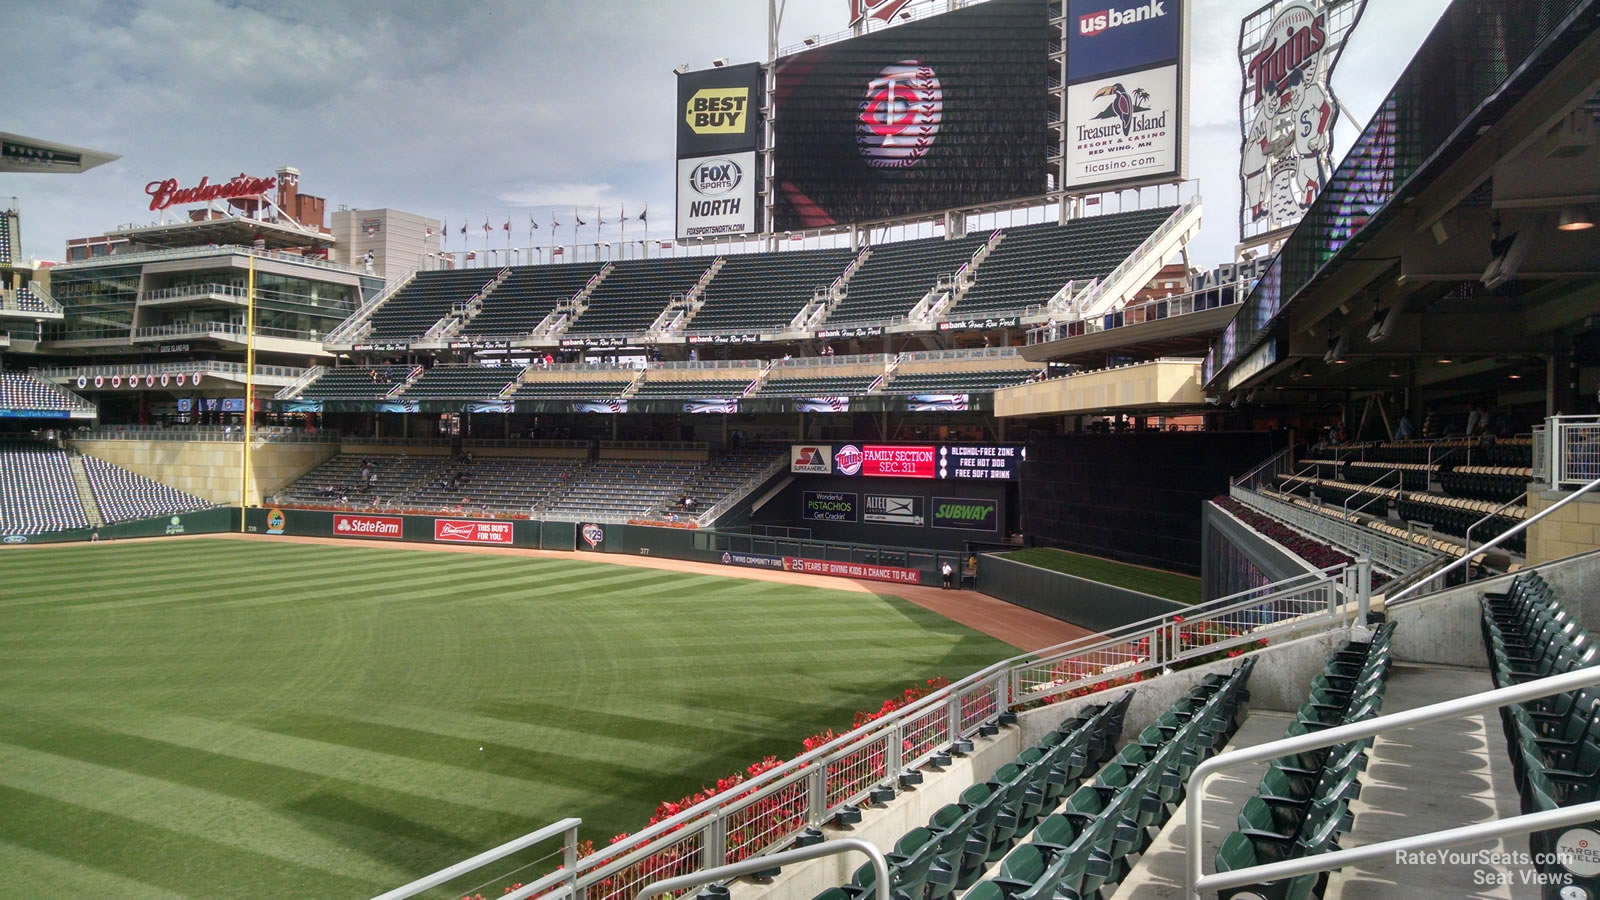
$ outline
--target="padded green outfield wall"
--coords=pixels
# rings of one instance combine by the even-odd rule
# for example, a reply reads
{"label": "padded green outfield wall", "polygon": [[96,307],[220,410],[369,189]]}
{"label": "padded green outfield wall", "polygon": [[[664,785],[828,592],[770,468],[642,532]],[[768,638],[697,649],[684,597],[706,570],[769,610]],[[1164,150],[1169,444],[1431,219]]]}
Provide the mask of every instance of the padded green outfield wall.
{"label": "padded green outfield wall", "polygon": [[25,545],[82,541],[90,541],[97,531],[102,540],[111,540],[237,531],[239,527],[239,509],[235,507],[221,507],[205,510],[106,524],[97,529],[76,529],[33,535],[0,535],[0,541],[7,545]]}

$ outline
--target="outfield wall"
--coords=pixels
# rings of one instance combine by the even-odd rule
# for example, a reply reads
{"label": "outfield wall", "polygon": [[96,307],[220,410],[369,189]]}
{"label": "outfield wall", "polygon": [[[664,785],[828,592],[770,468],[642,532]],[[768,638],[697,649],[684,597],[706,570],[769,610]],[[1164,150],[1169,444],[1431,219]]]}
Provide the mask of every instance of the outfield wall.
{"label": "outfield wall", "polygon": [[996,554],[984,554],[977,568],[976,587],[978,591],[1005,601],[1096,632],[1105,631],[1154,617],[1183,611],[1187,605],[1159,597],[1027,564]]}
{"label": "outfield wall", "polygon": [[90,541],[97,532],[102,540],[111,540],[191,534],[219,533],[239,530],[239,509],[235,507],[221,507],[205,510],[107,524],[98,528],[74,529],[34,535],[0,535],[1,546],[26,546],[39,544]]}
{"label": "outfield wall", "polygon": [[255,508],[245,511],[245,532],[255,534],[488,546],[663,557],[727,565],[732,576],[741,568],[794,571],[906,584],[938,584],[940,568],[946,560],[959,570],[961,552],[929,549],[884,547],[668,527],[487,518],[345,512],[288,508]]}

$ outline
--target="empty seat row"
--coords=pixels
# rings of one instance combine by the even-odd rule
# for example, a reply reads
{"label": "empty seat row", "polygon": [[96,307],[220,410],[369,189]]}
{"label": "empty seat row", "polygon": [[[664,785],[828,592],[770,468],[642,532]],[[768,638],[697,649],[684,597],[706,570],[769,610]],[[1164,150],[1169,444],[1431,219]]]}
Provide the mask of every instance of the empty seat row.
{"label": "empty seat row", "polygon": [[932,393],[978,393],[991,392],[1001,387],[1024,383],[1035,377],[1041,370],[1034,368],[1028,369],[984,370],[949,372],[923,372],[894,375],[883,388],[883,392],[897,394]]}
{"label": "empty seat row", "polygon": [[523,371],[520,367],[452,366],[441,366],[425,370],[419,378],[404,390],[403,396],[412,399],[455,398],[472,399],[496,397],[516,380]]}
{"label": "empty seat row", "polygon": [[[1361,785],[1357,775],[1366,768],[1366,755],[1372,740],[1368,738],[1272,759],[1255,795],[1248,799],[1238,815],[1238,829],[1225,837],[1216,856],[1217,871],[1230,871],[1337,850],[1337,835],[1349,829],[1353,816],[1347,804],[1359,796]],[[1330,656],[1322,672],[1313,679],[1309,698],[1302,704],[1283,737],[1295,737],[1377,717],[1382,707],[1387,674],[1392,663],[1392,624],[1384,624],[1367,643],[1352,642]],[[1221,897],[1259,897],[1292,900],[1321,896],[1327,875],[1310,874],[1286,880],[1254,884],[1222,891]]]}
{"label": "empty seat row", "polygon": [[368,339],[378,341],[395,341],[419,338],[450,312],[455,304],[466,302],[499,273],[492,268],[467,269],[418,272],[414,278],[373,312]]}
{"label": "empty seat row", "polygon": [[404,382],[411,370],[404,366],[384,365],[373,367],[350,367],[329,369],[303,388],[299,396],[305,399],[374,399],[388,397],[396,386]]}
{"label": "empty seat row", "polygon": [[[1523,813],[1543,812],[1600,799],[1600,688],[1591,687],[1500,708],[1500,713]],[[1534,571],[1517,576],[1505,593],[1487,593],[1483,599],[1482,630],[1495,685],[1501,688],[1597,664],[1596,644],[1551,585]],[[1559,838],[1571,828],[1598,828],[1600,821],[1529,834],[1529,848],[1539,869],[1572,891],[1559,896],[1595,896],[1600,889],[1600,876],[1575,873],[1548,856],[1557,850]]]}
{"label": "empty seat row", "polygon": [[989,238],[985,232],[954,240],[931,238],[875,246],[863,264],[848,281],[844,298],[826,319],[829,326],[846,323],[880,321],[906,315],[936,284],[941,277],[954,274]]}
{"label": "empty seat row", "polygon": [[976,271],[974,284],[956,306],[959,315],[985,312],[1020,311],[1029,306],[1044,304],[1068,282],[1077,282],[1079,287],[1109,274],[1140,246],[1175,210],[1173,206],[1077,219],[1064,225],[1052,223],[1006,228],[1004,237]]}
{"label": "empty seat row", "polygon": [[654,380],[647,375],[638,388],[631,396],[637,398],[735,398],[743,395],[756,376],[753,369],[750,375],[737,378],[685,380]]}
{"label": "empty seat row", "polygon": [[802,377],[796,378],[768,379],[761,387],[758,394],[764,396],[819,397],[848,397],[866,393],[879,376],[868,375]]}
{"label": "empty seat row", "polygon": [[179,514],[209,508],[214,504],[175,488],[155,481],[94,457],[84,456],[82,462],[97,506],[104,521],[108,523]]}
{"label": "empty seat row", "polygon": [[81,501],[66,452],[44,443],[27,440],[0,441],[0,536],[26,536],[55,531],[88,528],[90,523]]}
{"label": "empty seat row", "polygon": [[648,330],[674,297],[688,294],[714,261],[712,257],[696,257],[623,261],[614,264],[605,278],[590,295],[585,310],[565,332],[567,336],[620,334],[639,334]]}
{"label": "empty seat row", "polygon": [[512,339],[522,338],[534,330],[555,307],[578,294],[603,265],[592,263],[575,263],[561,265],[513,267],[507,279],[485,297],[482,310],[462,329],[461,335],[485,338]]}
{"label": "empty seat row", "polygon": [[856,254],[847,248],[817,250],[729,255],[704,292],[704,302],[685,330],[689,333],[713,334],[773,332],[785,328],[812,298],[816,291],[828,288],[843,272]]}
{"label": "empty seat row", "polygon": [[86,405],[82,403],[76,404],[66,392],[52,384],[45,383],[29,372],[0,372],[0,409],[36,412],[48,411],[55,412],[68,412]]}

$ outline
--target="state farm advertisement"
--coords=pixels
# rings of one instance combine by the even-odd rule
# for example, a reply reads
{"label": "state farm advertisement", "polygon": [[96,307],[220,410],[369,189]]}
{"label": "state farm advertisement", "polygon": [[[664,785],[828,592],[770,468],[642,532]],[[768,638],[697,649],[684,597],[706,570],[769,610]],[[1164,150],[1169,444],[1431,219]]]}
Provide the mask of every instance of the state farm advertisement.
{"label": "state farm advertisement", "polygon": [[914,569],[869,564],[788,557],[783,557],[784,570],[792,572],[854,578],[910,584],[921,584],[921,571]]}
{"label": "state farm advertisement", "polygon": [[333,518],[334,535],[342,537],[369,537],[391,539],[401,539],[403,535],[403,521],[400,517],[335,514]]}
{"label": "state farm advertisement", "polygon": [[935,446],[885,445],[869,445],[862,446],[862,474],[870,477],[935,478],[937,473]]}
{"label": "state farm advertisement", "polygon": [[436,541],[480,544],[509,545],[513,544],[513,523],[509,521],[494,521],[451,519],[434,519],[434,536]]}

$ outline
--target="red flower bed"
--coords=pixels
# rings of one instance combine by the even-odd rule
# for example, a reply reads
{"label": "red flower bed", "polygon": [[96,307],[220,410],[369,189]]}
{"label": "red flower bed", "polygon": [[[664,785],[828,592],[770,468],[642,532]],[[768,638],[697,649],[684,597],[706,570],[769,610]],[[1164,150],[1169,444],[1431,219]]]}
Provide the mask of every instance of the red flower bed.
{"label": "red flower bed", "polygon": [[[1323,569],[1333,566],[1354,564],[1355,560],[1347,554],[1329,545],[1306,536],[1236,500],[1225,496],[1217,496],[1212,502],[1235,516],[1255,530],[1275,541],[1316,568]],[[1373,587],[1380,586],[1390,580],[1388,576],[1374,570],[1372,574]]]}
{"label": "red flower bed", "polygon": [[[756,802],[725,814],[725,861],[731,863],[747,858],[762,850],[771,839],[797,831],[807,824],[809,809],[805,778]],[[690,834],[683,841],[632,864],[589,887],[586,896],[592,900],[620,900],[632,897],[646,882],[694,871],[702,862],[702,846],[698,834]],[[654,826],[719,795],[727,795],[721,805],[724,810],[736,806],[755,791],[734,792],[741,784],[785,763],[770,755],[739,772],[717,779],[716,783],[679,800],[660,803],[646,826]],[[836,785],[830,776],[829,795],[848,796],[885,777],[883,742],[879,738],[850,756],[848,765],[838,767],[851,776]],[[950,685],[948,679],[937,677],[906,689],[897,697],[888,699],[875,711],[858,711],[854,717],[852,730],[878,720]],[[830,729],[803,739],[799,757],[842,736]],[[909,759],[931,748],[918,746],[916,741],[908,738],[903,749]],[[596,852],[592,840],[579,842],[578,853],[580,860]],[[612,837],[607,845],[614,845],[631,836],[628,832]],[[505,887],[503,894],[519,889],[520,883]],[[485,900],[482,893],[462,900]],[[929,714],[944,714],[942,708]],[[683,828],[679,825],[664,835]]]}

